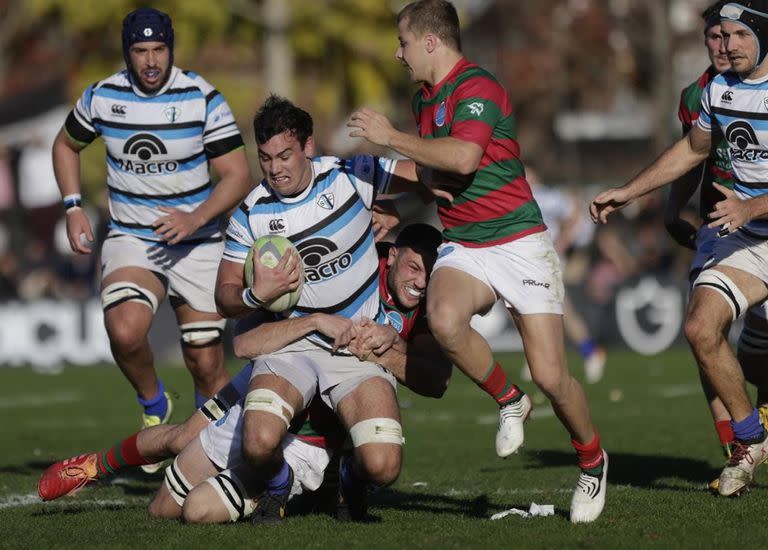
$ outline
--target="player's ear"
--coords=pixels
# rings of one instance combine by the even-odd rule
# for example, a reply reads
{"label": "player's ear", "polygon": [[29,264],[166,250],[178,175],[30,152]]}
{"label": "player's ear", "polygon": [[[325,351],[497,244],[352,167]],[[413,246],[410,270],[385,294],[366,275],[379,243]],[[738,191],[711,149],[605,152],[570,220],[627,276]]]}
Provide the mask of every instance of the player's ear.
{"label": "player's ear", "polygon": [[437,47],[438,43],[438,37],[432,33],[427,33],[424,37],[424,47],[428,53],[432,53]]}
{"label": "player's ear", "polygon": [[304,148],[304,152],[307,157],[311,158],[315,156],[315,146],[313,136],[309,136],[306,141]]}
{"label": "player's ear", "polygon": [[388,251],[387,266],[390,267],[394,264],[397,257],[398,251],[397,247],[393,246],[391,246]]}

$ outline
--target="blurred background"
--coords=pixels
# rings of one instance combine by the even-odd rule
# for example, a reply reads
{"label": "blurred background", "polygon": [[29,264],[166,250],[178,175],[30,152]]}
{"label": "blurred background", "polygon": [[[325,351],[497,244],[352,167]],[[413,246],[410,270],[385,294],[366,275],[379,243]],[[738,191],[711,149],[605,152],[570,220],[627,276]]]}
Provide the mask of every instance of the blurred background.
{"label": "blurred background", "polygon": [[[496,74],[509,90],[515,107],[522,155],[543,205],[545,192],[557,207],[558,247],[566,259],[565,276],[568,292],[595,339],[604,347],[623,346],[650,355],[682,342],[680,330],[685,304],[687,269],[691,257],[667,236],[661,219],[665,194],[662,190],[616,215],[607,226],[595,228],[588,219],[587,203],[601,188],[623,184],[681,134],[676,116],[680,91],[708,68],[700,15],[710,0],[454,0],[462,18],[464,54]],[[76,257],[70,253],[63,226],[63,208],[53,174],[50,151],[54,137],[83,88],[124,67],[120,43],[121,20],[126,13],[146,3],[117,0],[0,0],[0,365],[56,370],[65,363],[88,364],[111,360],[98,299],[98,254]],[[341,155],[373,151],[349,136],[345,124],[352,110],[364,104],[386,112],[399,128],[415,132],[409,101],[416,88],[394,57],[397,41],[395,14],[406,3],[400,0],[167,0],[150,4],[172,15],[176,36],[175,65],[200,73],[223,93],[238,118],[255,178],[260,177],[250,121],[259,105],[272,91],[286,96],[313,113],[320,152]],[[83,152],[82,192],[92,220],[104,221],[106,192],[104,146],[99,140]],[[519,340],[501,308],[475,322],[498,350],[519,350]],[[153,338],[159,358],[178,354],[178,336],[171,312],[163,308],[155,323]],[[433,206],[404,198],[400,205],[404,221],[426,220],[438,225]]]}

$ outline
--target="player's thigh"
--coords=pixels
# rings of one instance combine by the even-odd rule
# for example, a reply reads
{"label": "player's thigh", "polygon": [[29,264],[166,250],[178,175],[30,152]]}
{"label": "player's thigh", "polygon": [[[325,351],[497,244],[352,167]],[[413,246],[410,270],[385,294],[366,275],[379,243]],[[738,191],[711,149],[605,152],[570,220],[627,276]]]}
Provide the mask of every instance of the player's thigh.
{"label": "player's thigh", "polygon": [[454,322],[468,324],[472,316],[479,313],[485,313],[492,307],[496,300],[494,292],[490,286],[474,276],[460,269],[453,267],[444,266],[434,270],[430,278],[427,293],[427,317],[431,323],[435,320],[449,320]]}
{"label": "player's thigh", "polygon": [[564,343],[564,336],[563,315],[547,313],[528,314],[522,315],[511,309],[511,314],[522,339],[525,355],[534,379],[538,384],[546,386],[552,383],[556,383],[568,374]]}
{"label": "player's thigh", "polygon": [[395,392],[391,384],[386,378],[378,377],[371,377],[364,380],[352,391],[340,400],[336,408],[337,413],[342,422],[348,429],[359,422],[373,418],[382,417],[392,418],[399,421],[400,417]]}

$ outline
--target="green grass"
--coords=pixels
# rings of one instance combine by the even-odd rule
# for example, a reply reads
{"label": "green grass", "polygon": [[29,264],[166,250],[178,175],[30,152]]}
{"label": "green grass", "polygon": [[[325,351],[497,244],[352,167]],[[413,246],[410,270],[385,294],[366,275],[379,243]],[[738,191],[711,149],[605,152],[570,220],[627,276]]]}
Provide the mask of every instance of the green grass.
{"label": "green grass", "polygon": [[[215,526],[191,526],[149,518],[145,509],[161,477],[123,476],[119,483],[91,486],[74,496],[44,504],[36,500],[36,481],[45,467],[56,459],[106,447],[136,429],[140,415],[131,390],[116,368],[68,368],[60,375],[41,375],[27,369],[0,369],[0,442],[0,548],[110,547],[173,548],[229,547],[314,548],[380,547],[517,548],[765,547],[768,533],[765,521],[768,499],[765,481],[768,466],[758,472],[758,484],[745,496],[735,499],[714,498],[705,488],[723,463],[688,350],[675,350],[650,358],[623,351],[610,352],[607,375],[601,383],[585,387],[601,437],[611,457],[607,507],[595,524],[572,526],[566,518],[577,469],[568,436],[548,407],[534,391],[535,415],[528,424],[523,452],[504,461],[495,457],[493,443],[497,418],[492,401],[457,372],[443,400],[429,400],[400,389],[406,443],[404,464],[398,482],[372,497],[373,523],[358,525],[340,524],[324,516],[291,517],[281,525],[256,528],[249,523]],[[177,420],[192,412],[191,381],[184,369],[165,367],[160,372],[167,385],[181,394],[177,402]],[[513,507],[527,510],[532,502],[555,505],[556,517],[523,519],[514,515],[490,522],[491,514]],[[507,372],[516,375],[522,362],[519,354],[500,355]]]}

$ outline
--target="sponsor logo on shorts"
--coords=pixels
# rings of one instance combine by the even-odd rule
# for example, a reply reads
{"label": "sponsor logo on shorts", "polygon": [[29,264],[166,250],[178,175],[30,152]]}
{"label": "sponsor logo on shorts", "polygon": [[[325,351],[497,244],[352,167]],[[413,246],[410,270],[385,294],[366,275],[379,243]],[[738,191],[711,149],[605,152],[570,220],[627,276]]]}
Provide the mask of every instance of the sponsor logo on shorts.
{"label": "sponsor logo on shorts", "polygon": [[222,426],[225,423],[230,412],[230,409],[228,409],[221,418],[216,421],[215,424],[218,427]]}
{"label": "sponsor logo on shorts", "polygon": [[541,282],[534,280],[530,279],[526,279],[522,281],[524,287],[525,286],[529,286],[542,287],[548,289],[551,287],[550,283],[546,282]]}

